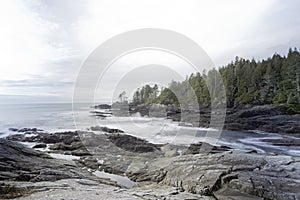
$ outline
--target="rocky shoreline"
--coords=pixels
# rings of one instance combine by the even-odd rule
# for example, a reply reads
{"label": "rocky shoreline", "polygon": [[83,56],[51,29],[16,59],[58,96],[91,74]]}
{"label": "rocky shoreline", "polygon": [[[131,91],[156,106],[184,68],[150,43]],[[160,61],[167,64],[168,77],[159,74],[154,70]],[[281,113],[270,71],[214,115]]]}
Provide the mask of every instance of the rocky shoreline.
{"label": "rocky shoreline", "polygon": [[[124,134],[121,130],[104,127],[91,127],[90,130],[50,133],[34,128],[10,129],[16,133],[0,140],[0,198],[33,199],[163,199],[300,199],[300,156],[294,156],[267,154],[259,154],[254,151],[239,151],[223,146],[214,146],[204,143],[192,144],[188,146],[165,144],[153,144],[139,138]],[[112,174],[118,178],[125,177],[131,182],[133,187],[127,187],[108,175]],[[106,173],[106,177],[97,176],[97,172]],[[24,144],[32,144],[32,148],[25,147]]]}
{"label": "rocky shoreline", "polygon": [[[224,124],[224,130],[243,131],[254,130],[258,130],[266,132],[275,133],[286,134],[300,138],[300,114],[289,109],[283,106],[267,105],[256,106],[250,105],[246,105],[227,109],[226,110],[226,116]],[[209,106],[202,106],[197,110],[183,109],[173,106],[168,106],[157,104],[147,104],[137,105],[122,103],[114,103],[112,106],[105,104],[98,105],[92,108],[103,110],[111,110],[106,114],[99,111],[92,111],[95,116],[106,117],[110,114],[117,115],[126,116],[137,113],[141,114],[141,116],[160,117],[165,117],[181,123],[179,124],[183,126],[204,127],[210,127],[211,109]]]}

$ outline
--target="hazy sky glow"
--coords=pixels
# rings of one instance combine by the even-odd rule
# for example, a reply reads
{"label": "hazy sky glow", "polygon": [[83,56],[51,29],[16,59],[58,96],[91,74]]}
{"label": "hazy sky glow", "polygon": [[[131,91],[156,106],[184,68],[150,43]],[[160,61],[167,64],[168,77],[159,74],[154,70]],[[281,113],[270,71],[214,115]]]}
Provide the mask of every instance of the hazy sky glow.
{"label": "hazy sky glow", "polygon": [[48,101],[71,101],[74,80],[82,63],[92,50],[109,38],[120,33],[134,29],[143,28],[158,28],[169,29],[184,34],[198,43],[209,54],[216,66],[224,65],[233,60],[235,56],[260,59],[268,57],[274,53],[286,54],[288,47],[300,47],[300,1],[296,0],[283,1],[277,0],[253,0],[249,1],[233,0],[220,1],[214,0],[193,0],[189,1],[163,0],[154,0],[150,1],[142,0],[120,1],[114,0],[46,0],[42,1],[32,0],[21,1],[15,0],[1,0],[0,5],[0,53],[1,57],[0,78],[0,103],[25,101],[29,102]]}

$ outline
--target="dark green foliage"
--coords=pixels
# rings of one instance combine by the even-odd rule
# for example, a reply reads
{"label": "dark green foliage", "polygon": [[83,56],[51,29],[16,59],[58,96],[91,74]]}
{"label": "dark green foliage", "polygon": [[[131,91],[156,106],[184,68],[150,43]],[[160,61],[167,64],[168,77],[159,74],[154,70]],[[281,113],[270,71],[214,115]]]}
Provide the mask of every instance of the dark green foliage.
{"label": "dark green foliage", "polygon": [[[296,49],[289,49],[288,55],[283,57],[276,53],[272,57],[262,61],[248,60],[236,57],[235,61],[223,67],[219,68],[219,74],[221,75],[226,92],[227,102],[227,106],[230,107],[247,104],[257,105],[272,104],[280,104],[291,105],[287,108],[296,112],[300,110],[299,106],[300,102],[300,52]],[[200,106],[205,106],[209,105],[213,102],[218,102],[223,98],[220,94],[221,88],[217,70],[214,69],[207,72],[193,74],[181,82],[172,81],[168,88],[164,88],[159,92],[156,85],[152,87],[148,85],[144,86],[141,90],[137,90],[133,98],[133,102],[137,104],[146,103],[158,103],[168,105],[173,105],[185,107],[190,107],[193,102],[193,98],[196,98]]]}
{"label": "dark green foliage", "polygon": [[291,114],[300,114],[300,104],[286,104],[282,105],[282,106],[287,109],[287,111]]}
{"label": "dark green foliage", "polygon": [[133,103],[136,105],[141,104],[145,104],[156,103],[154,102],[158,99],[157,98],[159,92],[158,87],[156,84],[152,87],[150,85],[146,85],[141,88],[143,89],[139,89],[139,87],[135,92],[133,96]]}
{"label": "dark green foliage", "polygon": [[172,91],[172,90],[168,88],[163,88],[165,89],[162,89],[161,93],[158,98],[157,100],[157,104],[158,103],[166,105],[174,105],[179,106],[179,102],[175,95]]}

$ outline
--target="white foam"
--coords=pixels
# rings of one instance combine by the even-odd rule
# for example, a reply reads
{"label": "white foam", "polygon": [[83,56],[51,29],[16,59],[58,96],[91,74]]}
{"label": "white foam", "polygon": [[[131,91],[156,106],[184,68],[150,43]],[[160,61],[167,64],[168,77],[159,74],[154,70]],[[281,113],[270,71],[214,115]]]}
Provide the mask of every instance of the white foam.
{"label": "white foam", "polygon": [[300,156],[300,150],[288,150],[289,154],[292,155],[296,156]]}
{"label": "white foam", "polygon": [[32,142],[19,142],[19,143],[24,145],[25,146],[29,148],[34,148],[32,147],[36,145],[40,143]]}

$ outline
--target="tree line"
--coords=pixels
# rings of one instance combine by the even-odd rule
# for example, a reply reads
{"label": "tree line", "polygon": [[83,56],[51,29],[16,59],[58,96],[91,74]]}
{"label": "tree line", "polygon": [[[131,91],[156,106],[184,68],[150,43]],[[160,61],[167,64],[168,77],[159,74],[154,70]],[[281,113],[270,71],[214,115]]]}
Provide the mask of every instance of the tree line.
{"label": "tree line", "polygon": [[[228,107],[232,107],[240,105],[250,104],[255,105],[275,104],[300,105],[300,86],[299,82],[300,70],[300,52],[296,49],[289,49],[287,56],[282,56],[276,53],[271,57],[265,60],[257,61],[253,59],[251,60],[236,57],[234,61],[225,66],[205,72],[192,74],[183,81],[172,81],[168,87],[158,89],[157,85],[152,86],[146,85],[136,90],[133,96],[133,105],[158,103],[166,105],[183,106],[188,106],[191,102],[191,100],[195,95],[199,105],[210,105],[212,101],[221,99],[211,99],[214,98],[222,98],[222,95],[213,95],[212,93],[216,93],[220,92],[219,88],[223,81],[226,94],[226,102]],[[216,76],[219,74],[221,77]]]}

